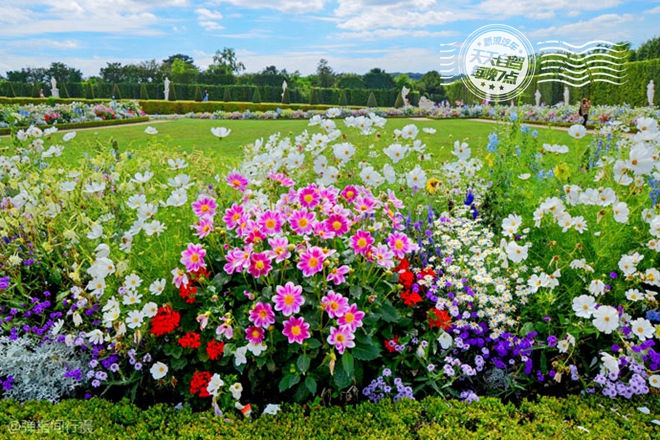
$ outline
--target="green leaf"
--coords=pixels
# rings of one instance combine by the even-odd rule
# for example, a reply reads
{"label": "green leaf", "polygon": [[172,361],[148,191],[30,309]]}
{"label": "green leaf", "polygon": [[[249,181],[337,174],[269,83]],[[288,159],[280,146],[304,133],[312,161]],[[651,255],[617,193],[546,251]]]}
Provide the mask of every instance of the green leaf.
{"label": "green leaf", "polygon": [[359,341],[356,342],[356,346],[351,349],[351,352],[355,359],[363,361],[368,361],[376,359],[380,356],[381,350],[379,346],[372,343],[370,338],[366,338],[369,342],[367,343]]}
{"label": "green leaf", "polygon": [[316,339],[315,339],[311,338],[313,339],[308,339],[305,343],[309,349],[315,349],[320,347],[321,346],[321,342]]}
{"label": "green leaf", "polygon": [[348,387],[351,383],[352,381],[350,376],[348,376],[344,369],[337,369],[334,375],[334,381],[336,386],[341,390]]}
{"label": "green leaf", "polygon": [[173,358],[178,359],[180,358],[183,352],[183,347],[182,347],[177,343],[171,343],[173,344],[168,344],[163,347],[163,350],[164,354]]}
{"label": "green leaf", "polygon": [[213,277],[212,281],[213,285],[217,288],[221,288],[231,280],[231,277],[224,272],[225,271],[220,271],[218,274]]}
{"label": "green leaf", "polygon": [[351,296],[352,296],[357,299],[358,298],[360,298],[362,294],[362,287],[358,285],[352,285],[349,290]]}
{"label": "green leaf", "polygon": [[283,377],[279,384],[279,389],[281,393],[297,384],[300,380],[300,376],[294,374],[290,374]]}
{"label": "green leaf", "polygon": [[524,335],[523,336],[535,330],[534,325],[534,323],[530,322],[526,322],[522,327],[520,333],[520,335]]}
{"label": "green leaf", "polygon": [[174,358],[170,361],[170,365],[173,371],[174,370],[180,370],[186,367],[188,363],[187,359],[184,357],[180,357],[178,358]]}
{"label": "green leaf", "polygon": [[311,362],[311,358],[309,355],[305,354],[301,354],[298,358],[297,360],[297,364],[298,368],[303,374],[307,372],[310,366]]}
{"label": "green leaf", "polygon": [[307,388],[312,395],[315,395],[317,390],[317,383],[315,379],[311,376],[307,376],[304,383]]}
{"label": "green leaf", "polygon": [[354,359],[353,357],[350,353],[346,352],[342,355],[342,366],[344,370],[349,377],[353,377],[354,369]]}
{"label": "green leaf", "polygon": [[393,306],[389,300],[386,300],[382,305],[380,311],[381,316],[384,321],[389,322],[395,322],[399,320],[400,316],[398,312],[394,306]]}

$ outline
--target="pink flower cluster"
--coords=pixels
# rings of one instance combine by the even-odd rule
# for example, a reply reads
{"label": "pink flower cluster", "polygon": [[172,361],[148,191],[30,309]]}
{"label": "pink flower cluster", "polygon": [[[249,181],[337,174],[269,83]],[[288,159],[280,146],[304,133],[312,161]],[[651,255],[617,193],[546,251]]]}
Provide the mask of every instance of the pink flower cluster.
{"label": "pink flower cluster", "polygon": [[345,349],[355,347],[355,338],[354,331],[363,325],[364,312],[359,311],[356,304],[348,305],[348,299],[337,293],[329,291],[327,295],[322,298],[321,303],[330,318],[337,318],[338,327],[331,327],[327,342],[335,347],[341,355],[344,353]]}

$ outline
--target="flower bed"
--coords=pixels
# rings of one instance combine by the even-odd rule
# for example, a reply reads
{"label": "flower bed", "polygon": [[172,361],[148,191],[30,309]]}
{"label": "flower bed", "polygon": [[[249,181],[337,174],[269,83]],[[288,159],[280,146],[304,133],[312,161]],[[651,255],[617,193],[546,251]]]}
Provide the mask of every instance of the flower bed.
{"label": "flower bed", "polygon": [[[527,396],[536,393],[601,393],[610,397],[655,394],[660,386],[656,295],[660,274],[654,266],[658,250],[658,144],[660,137],[656,119],[637,117],[635,136],[622,136],[622,124],[608,124],[590,138],[580,125],[569,129],[575,145],[540,145],[533,131],[514,117],[490,136],[486,157],[475,158],[468,143],[455,142],[453,162],[431,166],[424,142],[433,141],[434,129],[420,130],[412,123],[386,136],[386,118],[370,112],[336,120],[312,115],[309,129],[295,136],[274,135],[246,146],[240,167],[222,171],[198,156],[187,159],[168,153],[153,126],[145,156],[100,149],[74,165],[58,161],[64,145],[48,145],[37,127],[16,133],[9,156],[0,157],[1,206],[0,313],[5,333],[0,338],[0,375],[6,396],[55,400],[68,395],[122,394],[143,401],[188,402],[196,408],[214,408],[217,415],[235,408],[247,414],[253,404],[331,399],[340,402],[416,399],[431,395],[452,396],[472,403],[485,395]],[[232,133],[219,127],[210,134],[222,139]],[[62,378],[64,386],[54,387],[52,378]]]}

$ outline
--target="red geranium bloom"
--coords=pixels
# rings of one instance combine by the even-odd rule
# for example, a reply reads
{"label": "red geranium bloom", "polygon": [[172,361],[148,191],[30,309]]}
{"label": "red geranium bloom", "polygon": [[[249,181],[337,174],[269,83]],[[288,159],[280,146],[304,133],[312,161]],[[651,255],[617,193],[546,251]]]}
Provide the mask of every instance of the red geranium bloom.
{"label": "red geranium bloom", "polygon": [[406,290],[406,291],[401,292],[400,296],[402,299],[405,305],[408,306],[412,307],[418,303],[422,301],[422,297],[417,293]]}
{"label": "red geranium bloom", "polygon": [[200,339],[202,339],[200,335],[194,332],[190,332],[178,339],[178,342],[182,347],[196,349],[200,347],[201,343]]}
{"label": "red geranium bloom", "polygon": [[190,383],[190,390],[191,394],[199,394],[199,397],[209,397],[210,395],[207,390],[208,385],[212,377],[211,373],[207,371],[200,372],[195,372]]}
{"label": "red geranium bloom", "polygon": [[400,339],[396,335],[393,339],[387,340],[384,341],[385,347],[390,353],[394,353],[396,345],[398,345],[398,340]]}
{"label": "red geranium bloom", "polygon": [[215,360],[222,355],[224,350],[225,342],[221,342],[214,340],[207,342],[206,352],[211,360]]}
{"label": "red geranium bloom", "polygon": [[153,317],[151,321],[151,333],[156,336],[160,336],[172,332],[178,327],[180,320],[180,314],[172,309],[168,304],[158,309],[156,316]]}
{"label": "red geranium bloom", "polygon": [[427,315],[429,320],[429,324],[430,328],[438,327],[448,331],[451,323],[451,318],[449,314],[446,310],[439,310],[435,308],[430,308]]}

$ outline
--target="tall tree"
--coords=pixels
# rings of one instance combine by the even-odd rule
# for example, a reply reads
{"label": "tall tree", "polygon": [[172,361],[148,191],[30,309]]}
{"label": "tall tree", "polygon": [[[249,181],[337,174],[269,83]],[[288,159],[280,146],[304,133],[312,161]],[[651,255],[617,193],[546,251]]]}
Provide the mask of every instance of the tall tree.
{"label": "tall tree", "polygon": [[7,71],[7,78],[9,81],[29,83],[45,83],[50,78],[47,73],[47,69],[43,68],[39,68],[27,67],[28,68],[23,68],[19,71]]}
{"label": "tall tree", "polygon": [[318,87],[325,87],[323,88],[332,87],[334,84],[336,75],[333,70],[329,65],[327,60],[321,59],[317,67],[316,76],[314,82]]}
{"label": "tall tree", "polygon": [[171,68],[172,80],[177,83],[188,84],[194,82],[194,81],[199,73],[199,71],[196,66],[185,62],[179,59],[175,59],[172,64]]}
{"label": "tall tree", "polygon": [[396,85],[392,76],[383,70],[379,68],[372,68],[368,73],[364,75],[364,80],[366,88],[371,89],[387,89],[394,88]]}
{"label": "tall tree", "polygon": [[82,82],[82,73],[80,70],[70,67],[63,63],[59,62],[53,62],[49,68],[45,73],[51,78],[55,78],[59,82],[68,83],[75,82]]}
{"label": "tall tree", "polygon": [[660,37],[655,37],[641,44],[639,48],[636,51],[635,55],[635,59],[638,61],[660,58]]}
{"label": "tall tree", "polygon": [[191,57],[187,55],[183,54],[174,54],[176,55],[172,55],[163,61],[163,64],[167,64],[170,65],[175,61],[173,60],[178,59],[188,64],[194,64],[194,59]]}
{"label": "tall tree", "polygon": [[238,74],[245,70],[245,65],[237,60],[237,57],[234,49],[225,47],[221,50],[223,51],[217,50],[213,57],[213,62],[209,67],[209,71],[215,74],[230,75]]}
{"label": "tall tree", "polygon": [[100,69],[100,75],[103,81],[110,83],[118,83],[125,82],[126,78],[126,73],[123,67],[120,62],[116,62],[110,63],[109,61],[105,67]]}

